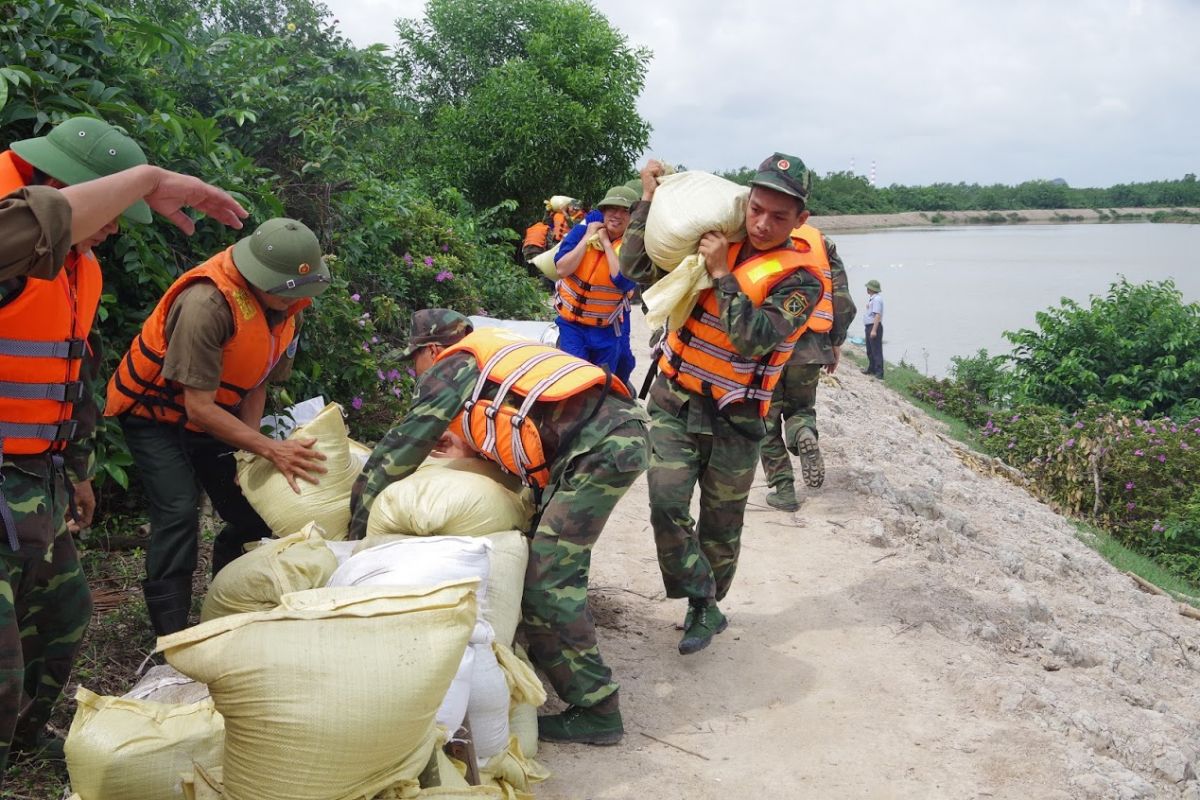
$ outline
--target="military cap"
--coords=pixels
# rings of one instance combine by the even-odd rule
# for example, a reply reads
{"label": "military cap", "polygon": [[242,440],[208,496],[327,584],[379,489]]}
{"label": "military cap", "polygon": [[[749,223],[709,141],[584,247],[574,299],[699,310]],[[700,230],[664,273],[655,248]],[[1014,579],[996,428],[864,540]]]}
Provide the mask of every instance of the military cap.
{"label": "military cap", "polygon": [[[90,117],[73,117],[59,124],[46,135],[13,142],[10,147],[19,157],[47,175],[68,185],[74,185],[114,174],[129,168],[146,164],[147,160],[141,148],[130,138],[102,120]],[[146,224],[152,221],[151,209],[144,201],[139,200],[123,212],[123,216],[137,223]]]}
{"label": "military cap", "polygon": [[866,288],[871,291],[877,292],[881,292],[881,285],[879,281],[874,279],[870,279],[866,284]]}
{"label": "military cap", "polygon": [[605,196],[595,207],[601,209],[610,206],[628,209],[640,199],[641,195],[626,185],[621,185],[609,189]]}
{"label": "military cap", "polygon": [[423,346],[436,343],[446,346],[452,345],[474,330],[471,322],[467,317],[453,310],[442,308],[421,309],[412,316],[408,345],[400,356],[401,360],[408,360]]}
{"label": "military cap", "polygon": [[233,260],[239,272],[252,285],[268,294],[291,298],[315,297],[328,289],[331,283],[330,272],[322,257],[322,250],[315,234],[301,222],[286,218],[274,218],[263,223],[250,235],[238,241],[233,247]]}
{"label": "military cap", "polygon": [[750,182],[750,186],[760,186],[784,193],[797,198],[807,204],[812,182],[811,173],[800,158],[777,152],[760,164],[754,177]]}

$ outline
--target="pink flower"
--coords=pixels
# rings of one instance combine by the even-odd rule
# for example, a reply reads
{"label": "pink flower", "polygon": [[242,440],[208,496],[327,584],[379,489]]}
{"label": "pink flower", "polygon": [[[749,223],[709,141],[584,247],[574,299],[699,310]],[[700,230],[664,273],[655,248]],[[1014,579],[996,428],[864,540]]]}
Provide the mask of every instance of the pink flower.
{"label": "pink flower", "polygon": [[397,385],[392,387],[391,392],[395,397],[400,398],[401,396],[401,387]]}
{"label": "pink flower", "polygon": [[1135,484],[1131,481],[1132,482],[1127,482],[1125,485],[1125,489],[1126,491],[1130,491],[1134,489],[1135,488]]}
{"label": "pink flower", "polygon": [[1085,427],[1083,422],[1079,421],[1074,424],[1073,428],[1077,429],[1081,429]]}
{"label": "pink flower", "polygon": [[414,369],[410,367],[406,369],[407,374],[411,377],[416,377],[416,374]]}
{"label": "pink flower", "polygon": [[388,379],[392,381],[396,381],[400,379],[401,373],[397,370],[393,368],[389,371],[388,375]]}
{"label": "pink flower", "polygon": [[350,296],[350,299],[354,302],[360,302],[361,298],[361,296],[359,293],[355,293]]}
{"label": "pink flower", "polygon": [[413,258],[410,253],[406,252],[403,257],[403,261],[404,261],[406,265],[411,267],[413,263]]}
{"label": "pink flower", "polygon": [[354,410],[360,410],[363,406],[363,399],[359,396],[355,396],[352,401],[351,405]]}
{"label": "pink flower", "polygon": [[1164,454],[1160,454],[1157,458],[1160,463],[1165,463],[1167,459],[1165,455]]}
{"label": "pink flower", "polygon": [[448,244],[443,244],[441,247],[442,252],[448,252],[450,248]]}
{"label": "pink flower", "polygon": [[430,267],[434,266],[434,260],[432,257],[428,256],[424,258],[424,262],[425,266]]}
{"label": "pink flower", "polygon": [[452,272],[448,270],[442,270],[435,276],[435,280],[440,283],[452,280],[455,278]]}
{"label": "pink flower", "polygon": [[1065,443],[1065,447],[1069,448],[1073,447],[1076,441],[1075,438],[1069,438]]}
{"label": "pink flower", "polygon": [[382,382],[386,380],[386,378],[384,372],[380,369],[378,370],[377,371],[377,375],[378,379]]}
{"label": "pink flower", "polygon": [[1137,449],[1133,452],[1135,456],[1140,457],[1144,455],[1144,451],[1141,449]]}
{"label": "pink flower", "polygon": [[1137,505],[1133,502],[1128,502],[1126,505],[1126,510],[1128,511],[1132,511],[1136,506]]}

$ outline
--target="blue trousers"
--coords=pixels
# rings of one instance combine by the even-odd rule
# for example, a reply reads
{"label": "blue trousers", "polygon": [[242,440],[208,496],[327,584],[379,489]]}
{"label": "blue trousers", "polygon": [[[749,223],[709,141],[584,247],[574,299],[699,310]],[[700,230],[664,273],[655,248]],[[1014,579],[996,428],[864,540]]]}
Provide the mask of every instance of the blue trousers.
{"label": "blue trousers", "polygon": [[618,364],[621,354],[621,339],[617,337],[612,327],[598,327],[578,324],[564,319],[560,316],[557,320],[559,332],[558,347],[569,354],[585,360],[618,375]]}

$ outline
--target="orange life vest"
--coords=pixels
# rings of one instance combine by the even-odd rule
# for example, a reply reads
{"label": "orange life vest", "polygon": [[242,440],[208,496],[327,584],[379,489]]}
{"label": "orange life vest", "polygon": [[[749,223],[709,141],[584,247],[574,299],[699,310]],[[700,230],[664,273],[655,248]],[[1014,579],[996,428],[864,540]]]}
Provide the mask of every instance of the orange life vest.
{"label": "orange life vest", "polygon": [[553,213],[552,219],[553,225],[552,231],[553,237],[553,241],[559,242],[573,226],[573,220],[563,211]]}
{"label": "orange life vest", "polygon": [[[581,241],[577,246],[586,248],[586,252],[575,272],[557,280],[555,307],[560,316],[569,321],[597,327],[609,327],[619,323],[629,305],[628,298],[613,282],[605,252],[595,248]],[[619,254],[621,242],[619,238],[614,244],[614,248]]]}
{"label": "orange life vest", "polygon": [[[713,398],[718,409],[739,401],[759,401],[759,416],[766,418],[773,390],[798,339],[808,328],[807,322],[765,356],[757,358],[745,356],[738,352],[724,329],[714,288],[700,293],[693,312],[681,327],[666,336],[659,362],[659,370],[679,386],[693,393]],[[800,269],[815,274],[828,265],[825,250],[818,234],[815,245],[805,252],[795,249],[779,249],[756,255],[739,265],[735,265],[742,243],[733,244],[728,251],[728,264],[741,289],[757,307],[761,305],[777,283]]]}
{"label": "orange life vest", "polygon": [[108,385],[105,416],[116,416],[126,413],[170,424],[184,423],[189,430],[203,430],[187,420],[181,386],[163,377],[162,372],[167,345],[165,330],[169,311],[181,291],[204,279],[216,285],[227,301],[234,320],[234,335],[224,344],[220,382],[215,399],[218,405],[234,414],[249,392],[263,383],[290,346],[295,333],[295,314],[312,303],[306,297],[288,307],[284,321],[272,328],[268,327],[265,312],[234,264],[230,247],[179,277],[165,293],[122,359]]}
{"label": "orange life vest", "polygon": [[544,221],[538,221],[526,229],[525,236],[522,246],[524,248],[531,247],[547,248],[548,242],[549,225]]}
{"label": "orange life vest", "polygon": [[822,287],[822,296],[810,313],[807,325],[807,331],[817,333],[828,333],[833,328],[834,314],[832,274],[823,238],[819,230],[810,225],[806,224],[790,232],[791,240],[798,251],[805,252],[809,249],[818,249],[824,257],[824,266],[817,269],[806,267],[808,271],[820,280]]}
{"label": "orange life vest", "polygon": [[[482,456],[499,464],[506,472],[518,476],[525,485],[540,491],[549,483],[550,465],[545,456],[539,431],[528,417],[537,402],[555,402],[565,400],[595,386],[604,386],[611,380],[611,389],[624,397],[631,397],[628,387],[597,366],[552,347],[534,342],[499,328],[485,328],[474,331],[456,344],[443,350],[435,360],[439,361],[456,353],[469,352],[479,365],[480,375],[471,397],[451,423],[450,430]],[[494,399],[484,399],[483,394],[490,383],[497,386]],[[508,401],[511,393],[521,400],[519,406]]]}
{"label": "orange life vest", "polygon": [[[101,267],[90,251],[82,255],[72,249],[57,276],[49,280],[26,278],[23,288],[0,307],[0,451],[4,455],[32,455],[63,450],[74,435],[76,424],[72,417],[75,403],[82,399],[86,388],[80,379],[80,370],[102,291]],[[10,150],[0,154],[0,197],[27,185],[27,179]]]}

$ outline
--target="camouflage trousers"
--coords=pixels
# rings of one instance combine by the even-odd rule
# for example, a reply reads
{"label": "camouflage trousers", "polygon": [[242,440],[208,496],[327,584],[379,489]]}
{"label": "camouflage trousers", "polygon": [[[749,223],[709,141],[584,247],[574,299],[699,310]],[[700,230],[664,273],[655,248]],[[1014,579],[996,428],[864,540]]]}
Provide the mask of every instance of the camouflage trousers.
{"label": "camouflage trousers", "polygon": [[21,548],[15,553],[0,542],[0,777],[7,763],[10,746],[15,739],[33,741],[47,722],[68,678],[93,610],[91,596],[72,537],[64,522],[67,501],[64,480],[52,470],[40,476],[6,464],[3,468],[3,491],[14,516]]}
{"label": "camouflage trousers", "polygon": [[[744,512],[759,458],[760,441],[743,436],[719,418],[713,421],[714,434],[690,433],[687,428],[687,415],[675,416],[652,401],[649,405],[651,456],[648,476],[651,519],[661,572],[668,597],[720,600],[727,594],[737,568]],[[690,517],[691,496],[698,483],[700,491],[700,511],[698,523]]]}
{"label": "camouflage trousers", "polygon": [[592,549],[617,502],[647,466],[648,456],[645,424],[637,419],[616,425],[598,447],[574,459],[565,470],[542,513],[532,538],[522,606],[522,627],[532,662],[544,672],[560,698],[573,705],[611,710],[618,686],[600,655],[592,615],[586,599]]}
{"label": "camouflage trousers", "polygon": [[768,484],[775,489],[794,484],[794,473],[789,451],[795,452],[794,442],[801,429],[808,428],[817,434],[815,401],[822,364],[798,364],[787,366],[775,388],[766,424],[766,432],[761,445],[761,462]]}

